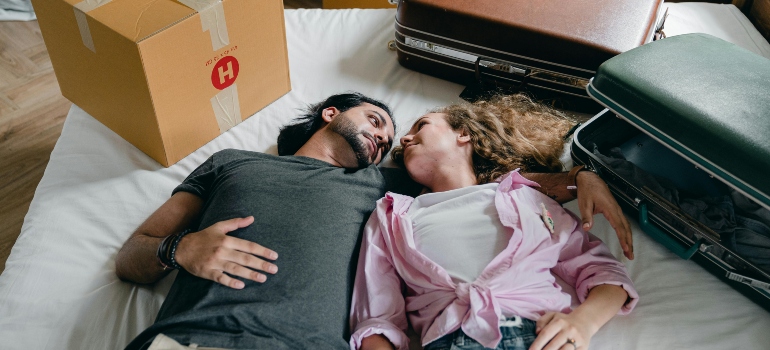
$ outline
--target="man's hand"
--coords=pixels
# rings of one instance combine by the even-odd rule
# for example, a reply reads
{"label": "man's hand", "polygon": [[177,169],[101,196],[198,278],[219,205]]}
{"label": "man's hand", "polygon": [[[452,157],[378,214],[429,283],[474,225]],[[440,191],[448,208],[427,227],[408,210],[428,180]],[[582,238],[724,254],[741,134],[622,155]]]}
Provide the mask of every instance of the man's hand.
{"label": "man's hand", "polygon": [[578,195],[577,197],[584,230],[587,231],[593,227],[593,215],[602,213],[616,232],[625,256],[632,261],[634,257],[632,234],[630,226],[619,205],[611,193],[605,182],[597,175],[588,171],[582,171],[577,174],[576,182]]}
{"label": "man's hand", "polygon": [[177,248],[176,261],[187,271],[196,276],[214,281],[226,286],[236,289],[241,289],[245,286],[244,282],[227,275],[237,276],[262,283],[266,280],[266,275],[255,271],[259,270],[271,274],[277,273],[277,266],[260,258],[275,260],[279,254],[253,242],[226,235],[232,231],[246,227],[253,223],[254,218],[250,216],[246,218],[237,218],[219,222],[201,231],[188,234],[181,239]]}

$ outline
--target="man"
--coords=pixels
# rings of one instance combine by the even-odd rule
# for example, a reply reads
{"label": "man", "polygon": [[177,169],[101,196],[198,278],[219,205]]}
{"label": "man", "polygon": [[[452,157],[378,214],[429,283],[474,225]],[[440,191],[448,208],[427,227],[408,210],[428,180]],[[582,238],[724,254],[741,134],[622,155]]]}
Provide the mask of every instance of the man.
{"label": "man", "polygon": [[[279,156],[236,150],[219,151],[192,173],[174,192],[171,198],[146,220],[127,241],[116,258],[116,272],[121,279],[141,283],[152,283],[166,275],[170,267],[181,269],[154,324],[129,344],[128,349],[158,349],[166,342],[232,349],[331,348],[344,349],[348,347],[348,312],[360,232],[376,202],[385,193],[387,172],[376,167],[391,147],[395,130],[390,111],[385,104],[356,93],[333,96],[311,107],[299,123],[283,128],[278,140]],[[602,211],[620,227],[627,225],[603,182],[590,172],[581,172],[576,177],[580,194],[585,194],[588,219],[596,211]],[[544,190],[562,200],[571,199],[566,188],[567,174],[532,174],[545,184]],[[631,233],[618,228],[624,237]]]}

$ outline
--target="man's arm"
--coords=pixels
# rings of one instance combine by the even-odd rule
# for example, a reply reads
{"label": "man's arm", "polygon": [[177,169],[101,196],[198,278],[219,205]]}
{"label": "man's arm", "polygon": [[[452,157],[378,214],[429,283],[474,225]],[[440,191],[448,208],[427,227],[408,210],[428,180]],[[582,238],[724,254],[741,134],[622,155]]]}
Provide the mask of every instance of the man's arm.
{"label": "man's arm", "polygon": [[[251,225],[253,217],[231,219],[217,223],[201,231],[188,234],[180,240],[176,253],[176,260],[180,266],[192,274],[202,278],[209,279],[230,287],[238,289],[245,287],[243,282],[228,276],[224,273],[264,283],[266,276],[252,270],[259,270],[274,274],[278,267],[255,256],[259,256],[274,260],[277,254],[255,243],[230,236],[226,233]],[[116,257],[116,273],[120,279],[140,283],[152,283],[164,277],[169,271],[163,269],[156,255],[158,247],[165,237],[188,228],[202,210],[203,200],[198,196],[185,192],[177,192],[148,218],[132,235],[123,246]]]}
{"label": "man's arm", "polygon": [[568,183],[568,172],[562,172],[560,173],[522,173],[522,176],[539,184],[540,188],[534,188],[537,190],[561,204],[568,202],[575,199],[569,191],[567,187],[574,184]]}
{"label": "man's arm", "polygon": [[630,259],[634,259],[632,233],[628,222],[619,205],[611,193],[605,182],[595,173],[588,171],[577,172],[574,185],[571,181],[567,172],[557,173],[522,173],[524,177],[538,183],[541,187],[536,189],[562,204],[575,199],[570,193],[568,186],[577,186],[577,197],[584,230],[589,231],[593,226],[593,215],[602,213],[616,232],[625,256]]}
{"label": "man's arm", "polygon": [[137,229],[121,248],[116,258],[116,273],[121,280],[130,281],[138,283],[152,283],[164,277],[169,271],[163,269],[156,256],[157,249],[163,239],[170,235],[184,230],[193,222],[200,212],[203,204],[202,198],[186,192],[179,192],[174,195],[159,208],[143,223]]}

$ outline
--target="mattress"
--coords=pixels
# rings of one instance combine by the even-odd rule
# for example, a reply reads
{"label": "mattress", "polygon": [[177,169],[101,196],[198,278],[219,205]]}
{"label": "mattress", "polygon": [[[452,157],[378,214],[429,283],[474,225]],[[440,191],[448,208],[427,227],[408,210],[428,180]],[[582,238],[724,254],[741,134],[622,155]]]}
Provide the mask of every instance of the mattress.
{"label": "mattress", "polygon": [[[381,99],[391,106],[402,136],[416,118],[434,107],[455,102],[464,87],[401,68],[386,43],[393,38],[394,10],[286,10],[286,24],[292,87],[291,92],[171,167],[164,168],[73,104],[58,140],[0,280],[0,349],[120,349],[152,322],[175,276],[174,272],[154,285],[138,285],[120,281],[115,274],[114,260],[117,252],[136,227],[169,197],[173,188],[210,155],[228,147],[276,154],[275,142],[280,127],[299,115],[300,109],[331,94],[353,90]],[[634,235],[636,260],[625,262],[642,298],[632,314],[614,318],[593,337],[590,349],[685,349],[766,348],[770,342],[770,315],[693,262],[683,261],[647,237],[631,219]],[[598,215],[593,233],[604,240],[616,257],[623,255],[612,227]],[[566,204],[567,209],[577,212],[577,202]]]}

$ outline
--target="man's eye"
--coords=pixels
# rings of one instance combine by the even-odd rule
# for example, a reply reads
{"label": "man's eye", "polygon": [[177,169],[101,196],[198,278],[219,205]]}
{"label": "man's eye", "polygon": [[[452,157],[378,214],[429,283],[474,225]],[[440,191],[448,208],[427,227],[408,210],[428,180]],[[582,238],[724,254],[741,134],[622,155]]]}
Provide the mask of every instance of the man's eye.
{"label": "man's eye", "polygon": [[370,116],[370,120],[375,127],[379,126],[378,125],[378,119],[372,116]]}

